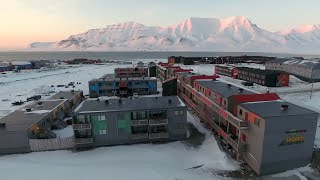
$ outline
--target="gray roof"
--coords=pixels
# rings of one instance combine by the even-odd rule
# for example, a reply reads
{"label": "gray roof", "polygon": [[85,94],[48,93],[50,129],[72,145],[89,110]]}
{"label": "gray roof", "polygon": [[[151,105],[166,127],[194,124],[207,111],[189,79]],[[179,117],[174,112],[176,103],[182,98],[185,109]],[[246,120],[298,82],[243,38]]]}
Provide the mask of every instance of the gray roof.
{"label": "gray roof", "polygon": [[115,74],[107,74],[98,79],[93,79],[90,81],[118,81],[123,80],[121,81],[130,80],[136,80],[143,81],[156,80],[156,78],[154,77],[137,77],[121,78],[117,78]]}
{"label": "gray roof", "polygon": [[60,91],[60,92],[56,94],[49,98],[50,99],[67,99],[69,100],[73,98],[77,95],[81,93],[83,91],[73,91],[75,92],[67,91]]}
{"label": "gray roof", "polygon": [[[317,113],[313,111],[287,102],[276,100],[277,101],[261,102],[252,102],[240,104],[242,107],[254,113],[263,118],[281,116],[299,115],[308,114],[313,114]],[[287,105],[290,107],[286,110],[282,110],[281,108],[281,105]]]}
{"label": "gray roof", "polygon": [[[65,99],[63,100],[57,99],[59,100],[44,100],[36,102],[35,102],[20,109],[0,119],[0,123],[6,123],[6,130],[9,131],[14,131],[25,130],[37,122],[41,120],[45,117],[54,109],[58,106],[66,101]],[[30,112],[26,112],[27,107],[32,109],[32,111]],[[42,102],[42,105],[38,105],[37,102]]]}
{"label": "gray roof", "polygon": [[277,59],[269,61],[267,62],[270,63],[275,63],[290,64],[298,66],[302,66],[304,67],[311,68],[320,69],[320,59],[308,59],[304,60],[291,58],[289,59]]}
{"label": "gray roof", "polygon": [[[133,111],[138,110],[157,109],[161,109],[182,108],[186,108],[185,104],[176,96],[167,96],[163,97],[141,97],[134,99],[125,98],[127,99],[121,99],[121,103],[120,104],[120,99],[109,99],[107,104],[104,100],[99,100],[101,101],[90,99],[82,102],[75,111],[76,114],[85,113],[96,113],[100,112],[121,111]],[[171,100],[171,103],[169,103],[169,100]]]}
{"label": "gray roof", "polygon": [[[223,82],[219,81],[207,80],[196,80],[196,82],[205,87],[217,93],[223,97],[227,98],[233,95],[253,94],[257,94],[257,93],[247,90],[241,87],[240,87],[230,84],[232,86],[228,87],[228,83]],[[239,88],[243,89],[243,92],[240,92]]]}

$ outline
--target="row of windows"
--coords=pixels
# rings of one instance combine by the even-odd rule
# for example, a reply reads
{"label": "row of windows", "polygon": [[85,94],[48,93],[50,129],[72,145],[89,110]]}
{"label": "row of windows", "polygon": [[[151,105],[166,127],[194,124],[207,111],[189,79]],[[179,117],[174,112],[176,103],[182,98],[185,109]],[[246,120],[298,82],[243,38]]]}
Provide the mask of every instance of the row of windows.
{"label": "row of windows", "polygon": [[[98,85],[99,87],[108,86],[112,86],[119,87],[119,84],[121,83],[117,82],[106,82],[108,83],[103,82],[99,82]],[[128,82],[129,87],[130,86],[135,85],[149,85],[149,81],[135,81],[133,82]],[[94,84],[92,84],[89,86],[94,86]]]}
{"label": "row of windows", "polygon": [[241,79],[246,80],[252,82],[263,85],[265,85],[265,81],[264,80],[260,80],[259,78],[259,80],[255,78],[245,76],[241,76],[240,74],[239,79]]}
{"label": "row of windows", "polygon": [[183,116],[184,115],[184,111],[180,110],[181,111],[174,111],[175,116]]}

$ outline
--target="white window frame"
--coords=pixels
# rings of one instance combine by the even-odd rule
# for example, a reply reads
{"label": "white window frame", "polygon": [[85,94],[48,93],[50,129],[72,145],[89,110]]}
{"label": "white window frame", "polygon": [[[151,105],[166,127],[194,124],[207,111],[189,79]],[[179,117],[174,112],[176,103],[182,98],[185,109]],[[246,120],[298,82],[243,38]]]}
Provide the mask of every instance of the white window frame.
{"label": "white window frame", "polygon": [[99,130],[99,134],[102,135],[106,135],[107,134],[107,130],[105,129],[101,130]]}
{"label": "white window frame", "polygon": [[[104,115],[98,115],[98,121],[106,121],[106,116]],[[102,119],[102,117],[103,117],[103,118]]]}

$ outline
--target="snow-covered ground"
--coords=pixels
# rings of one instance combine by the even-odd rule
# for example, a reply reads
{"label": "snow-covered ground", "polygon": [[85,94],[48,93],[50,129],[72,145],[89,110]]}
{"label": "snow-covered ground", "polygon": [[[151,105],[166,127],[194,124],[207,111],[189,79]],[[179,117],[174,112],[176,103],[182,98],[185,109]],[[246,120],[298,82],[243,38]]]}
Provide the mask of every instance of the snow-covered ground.
{"label": "snow-covered ground", "polygon": [[[81,152],[61,151],[41,152],[18,155],[12,155],[0,157],[0,163],[1,179],[7,180],[34,179],[44,179],[48,180],[55,179],[67,180],[72,179],[91,179],[94,177],[104,177],[107,179],[172,179],[226,179],[223,177],[216,175],[218,171],[228,171],[239,170],[239,164],[220,150],[213,136],[199,123],[199,119],[192,114],[188,113],[188,121],[192,123],[198,130],[206,135],[203,144],[196,148],[191,146],[187,146],[185,142],[176,142],[161,144],[144,144],[98,148],[93,150]],[[71,81],[82,83],[76,85],[75,89],[82,89],[86,95],[88,92],[88,81],[94,78],[98,78],[107,73],[112,73],[114,68],[118,67],[133,66],[131,65],[105,64],[107,65],[88,65],[66,66],[58,69],[39,72],[37,71],[24,71],[20,73],[9,73],[5,75],[0,75],[0,116],[22,107],[23,106],[11,106],[11,101],[21,100],[25,100],[26,96],[31,96],[37,94],[47,94],[51,91],[69,90],[72,88],[57,88],[56,85],[61,84],[66,84]],[[315,92],[311,100],[308,100],[308,94],[304,93],[281,95],[285,99],[320,112],[320,92]],[[309,167],[299,169],[290,171],[276,175],[268,176],[268,178],[285,177],[299,177],[303,178],[300,172],[310,171]],[[214,74],[214,65],[199,65],[199,72],[202,74]],[[60,138],[64,137],[73,136],[69,127],[64,130],[55,131]],[[316,144],[320,145],[320,130],[318,130]],[[292,87],[304,86],[299,81]],[[239,80],[233,80],[232,83],[239,84]],[[197,72],[198,66],[191,66]],[[259,85],[252,90],[259,91]],[[204,166],[194,169],[187,169],[197,166]],[[18,169],[18,173],[13,173],[13,169]],[[8,101],[1,101],[3,99],[11,99]],[[229,78],[222,77],[223,81]],[[52,84],[56,88],[51,88]]]}
{"label": "snow-covered ground", "polygon": [[[12,155],[0,157],[0,163],[1,179],[7,180],[16,180],[27,179],[40,180],[44,179],[49,180],[65,180],[76,179],[80,180],[95,179],[99,177],[104,177],[104,179],[123,180],[131,179],[132,180],[147,180],[151,179],[160,180],[168,179],[173,180],[179,179],[190,180],[199,179],[203,180],[222,179],[226,179],[213,174],[220,170],[226,171],[239,170],[239,164],[235,161],[229,158],[225,153],[221,152],[213,136],[199,124],[199,119],[192,114],[188,114],[188,120],[206,134],[206,139],[200,147],[196,148],[188,146],[182,142],[176,142],[161,144],[144,144],[123,146],[105,147],[83,152],[60,151],[48,152],[41,152],[18,155]],[[192,169],[192,167],[203,165],[202,167],[196,169]],[[13,169],[17,170],[17,174],[13,172]]]}
{"label": "snow-covered ground", "polygon": [[58,130],[53,130],[53,131],[57,136],[57,138],[65,138],[74,136],[74,133],[72,125],[70,125],[65,128]]}

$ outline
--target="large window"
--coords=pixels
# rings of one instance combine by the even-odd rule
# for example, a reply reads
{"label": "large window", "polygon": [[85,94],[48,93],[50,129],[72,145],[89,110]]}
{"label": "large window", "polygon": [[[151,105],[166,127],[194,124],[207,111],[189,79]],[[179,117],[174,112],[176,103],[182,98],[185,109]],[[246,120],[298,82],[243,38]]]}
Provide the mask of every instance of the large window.
{"label": "large window", "polygon": [[81,124],[86,123],[90,123],[90,121],[87,115],[78,115],[76,119],[76,122],[75,123]]}
{"label": "large window", "polygon": [[256,126],[260,127],[260,119],[256,117],[254,119],[254,123]]}
{"label": "large window", "polygon": [[132,112],[132,120],[139,120],[146,119],[147,114],[146,116],[147,112],[145,111],[141,112]]}
{"label": "large window", "polygon": [[180,111],[174,111],[175,116],[180,116],[184,115],[184,113],[181,109]]}
{"label": "large window", "polygon": [[150,111],[149,118],[153,119],[162,118],[166,118],[166,111]]}

